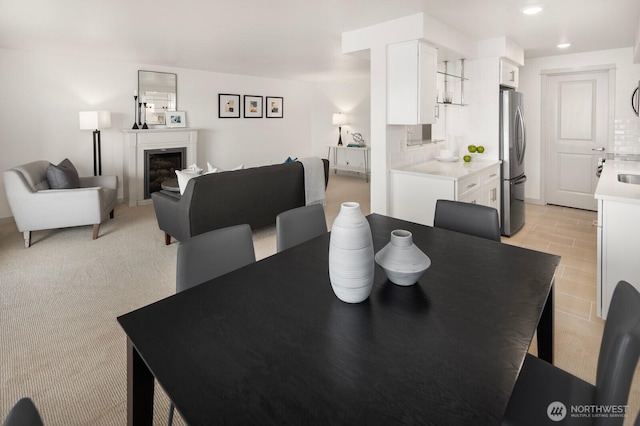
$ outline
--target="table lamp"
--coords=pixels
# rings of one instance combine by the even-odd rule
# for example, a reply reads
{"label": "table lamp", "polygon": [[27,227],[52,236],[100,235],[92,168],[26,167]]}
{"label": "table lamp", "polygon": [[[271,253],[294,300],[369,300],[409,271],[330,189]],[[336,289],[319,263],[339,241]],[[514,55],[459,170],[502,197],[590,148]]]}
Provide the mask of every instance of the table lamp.
{"label": "table lamp", "polygon": [[111,128],[111,116],[109,111],[83,111],[79,113],[80,129],[83,130],[93,130],[93,143],[94,165],[94,176],[99,176],[102,174],[101,165],[101,152],[100,129]]}
{"label": "table lamp", "polygon": [[332,119],[332,124],[335,125],[339,126],[339,133],[338,146],[342,146],[343,145],[341,137],[341,126],[345,125],[347,123],[346,120],[346,116],[339,112],[338,113],[334,113]]}

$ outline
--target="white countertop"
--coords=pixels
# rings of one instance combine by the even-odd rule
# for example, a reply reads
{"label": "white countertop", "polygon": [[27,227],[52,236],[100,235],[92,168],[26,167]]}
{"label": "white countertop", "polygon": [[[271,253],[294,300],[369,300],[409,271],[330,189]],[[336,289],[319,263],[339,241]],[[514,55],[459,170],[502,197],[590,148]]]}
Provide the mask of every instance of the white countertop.
{"label": "white countertop", "polygon": [[622,174],[627,173],[640,175],[640,162],[633,161],[611,160],[606,161],[594,195],[596,199],[633,203],[640,204],[640,185],[622,182],[618,181],[618,174]]}
{"label": "white countertop", "polygon": [[399,167],[390,169],[393,172],[397,172],[410,174],[425,175],[432,177],[449,180],[457,180],[471,174],[479,172],[485,169],[499,164],[499,160],[479,160],[475,157],[471,162],[466,163],[462,160],[454,162],[445,162],[434,160],[426,162]]}

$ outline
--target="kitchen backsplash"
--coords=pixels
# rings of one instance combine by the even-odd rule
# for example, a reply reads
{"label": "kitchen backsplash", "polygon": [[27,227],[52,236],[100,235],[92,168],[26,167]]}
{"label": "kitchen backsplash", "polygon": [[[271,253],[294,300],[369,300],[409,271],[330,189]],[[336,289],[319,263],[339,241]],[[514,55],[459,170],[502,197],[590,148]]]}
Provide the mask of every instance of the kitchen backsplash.
{"label": "kitchen backsplash", "polygon": [[401,167],[411,164],[415,164],[433,160],[437,156],[440,149],[444,147],[444,142],[432,143],[434,142],[426,143],[423,145],[407,146],[406,140],[392,144],[389,154],[390,164],[390,168]]}
{"label": "kitchen backsplash", "polygon": [[389,152],[388,150],[389,167],[393,168],[430,161],[435,159],[441,149],[445,147],[445,141],[433,142],[426,142],[423,144],[408,146],[407,141],[408,137],[407,128],[413,126],[387,126],[387,138],[394,143],[388,144]]}
{"label": "kitchen backsplash", "polygon": [[614,119],[614,155],[640,155],[640,120],[636,118],[630,119]]}

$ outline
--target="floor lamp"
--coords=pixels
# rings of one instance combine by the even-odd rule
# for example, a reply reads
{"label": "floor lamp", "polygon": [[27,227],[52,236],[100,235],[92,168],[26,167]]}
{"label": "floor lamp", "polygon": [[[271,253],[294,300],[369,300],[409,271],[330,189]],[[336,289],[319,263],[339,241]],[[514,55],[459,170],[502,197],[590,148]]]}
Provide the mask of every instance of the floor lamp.
{"label": "floor lamp", "polygon": [[339,137],[337,145],[339,146],[343,145],[341,137],[341,126],[345,125],[347,123],[346,120],[346,116],[343,114],[339,112],[340,113],[334,113],[332,117],[332,124],[335,125],[339,126]]}
{"label": "floor lamp", "polygon": [[111,117],[109,111],[83,111],[79,113],[80,127],[81,130],[93,130],[93,144],[94,166],[94,176],[98,176],[102,175],[101,158],[101,152],[100,129],[111,128]]}

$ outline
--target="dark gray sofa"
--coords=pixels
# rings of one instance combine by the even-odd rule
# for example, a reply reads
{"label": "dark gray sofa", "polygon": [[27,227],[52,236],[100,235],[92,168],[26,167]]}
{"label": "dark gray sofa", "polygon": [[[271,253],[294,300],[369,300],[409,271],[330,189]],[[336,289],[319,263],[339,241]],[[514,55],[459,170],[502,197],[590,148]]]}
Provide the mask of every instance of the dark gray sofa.
{"label": "dark gray sofa", "polygon": [[[212,230],[234,225],[248,223],[253,229],[276,223],[275,219],[278,214],[287,210],[305,205],[305,189],[303,164],[299,162],[286,163],[203,175],[189,180],[183,195],[166,191],[155,192],[151,195],[159,227],[165,234],[165,244],[170,244],[172,237],[179,241],[183,241],[193,236]],[[322,159],[324,165],[325,189],[328,182],[329,170],[329,163],[327,159]]]}

